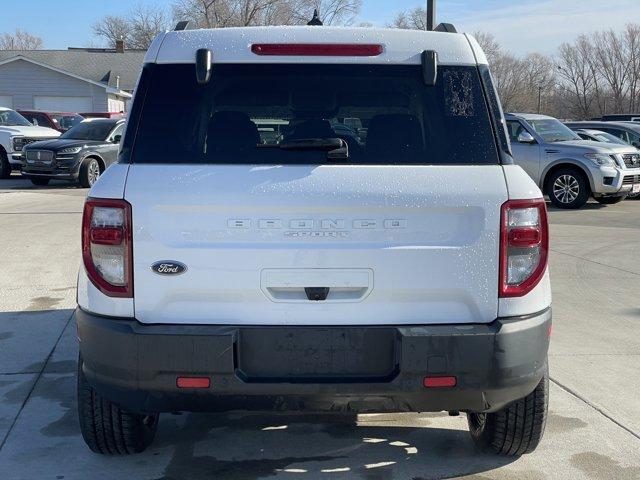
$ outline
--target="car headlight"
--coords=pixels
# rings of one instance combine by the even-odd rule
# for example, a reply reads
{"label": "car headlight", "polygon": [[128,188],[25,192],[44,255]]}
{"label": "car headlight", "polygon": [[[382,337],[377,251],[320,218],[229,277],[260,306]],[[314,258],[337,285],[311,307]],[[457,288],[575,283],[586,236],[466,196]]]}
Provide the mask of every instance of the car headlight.
{"label": "car headlight", "polygon": [[75,154],[79,153],[82,148],[83,147],[77,146],[79,147],[70,147],[62,149],[58,151],[58,154],[64,154],[62,155],[71,154]]}
{"label": "car headlight", "polygon": [[594,153],[590,153],[583,155],[594,163],[599,166],[606,166],[617,167],[618,165],[614,157],[606,154]]}
{"label": "car headlight", "polygon": [[13,150],[17,152],[21,151],[24,145],[24,141],[25,141],[24,137],[14,137],[12,138]]}

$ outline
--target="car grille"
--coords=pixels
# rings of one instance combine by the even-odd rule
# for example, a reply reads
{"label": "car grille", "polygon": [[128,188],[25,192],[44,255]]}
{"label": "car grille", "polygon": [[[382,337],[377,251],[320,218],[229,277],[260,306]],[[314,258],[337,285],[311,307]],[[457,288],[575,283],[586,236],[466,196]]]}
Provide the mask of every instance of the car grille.
{"label": "car grille", "polygon": [[623,178],[623,185],[628,185],[633,184],[640,183],[640,175],[628,175]]}
{"label": "car grille", "polygon": [[14,150],[17,151],[22,151],[24,147],[30,144],[31,143],[38,141],[52,139],[49,137],[40,138],[30,137],[17,137],[15,138],[14,139]]}
{"label": "car grille", "polygon": [[54,155],[52,151],[46,150],[38,150],[35,149],[31,150],[27,150],[26,155],[27,163],[33,164],[34,163],[51,163],[53,159]]}
{"label": "car grille", "polygon": [[625,154],[624,156],[623,154],[623,159],[626,166],[630,168],[640,168],[640,154]]}

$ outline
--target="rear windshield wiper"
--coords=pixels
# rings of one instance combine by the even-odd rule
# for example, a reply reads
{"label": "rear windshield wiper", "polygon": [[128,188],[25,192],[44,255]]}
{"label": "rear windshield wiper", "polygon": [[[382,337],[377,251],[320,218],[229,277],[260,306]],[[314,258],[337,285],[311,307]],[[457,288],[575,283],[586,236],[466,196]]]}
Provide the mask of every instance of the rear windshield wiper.
{"label": "rear windshield wiper", "polygon": [[328,138],[324,139],[320,138],[310,138],[306,139],[302,139],[292,140],[275,145],[259,145],[263,148],[267,147],[290,151],[327,151],[327,159],[345,159],[349,158],[348,144],[345,140],[338,138]]}

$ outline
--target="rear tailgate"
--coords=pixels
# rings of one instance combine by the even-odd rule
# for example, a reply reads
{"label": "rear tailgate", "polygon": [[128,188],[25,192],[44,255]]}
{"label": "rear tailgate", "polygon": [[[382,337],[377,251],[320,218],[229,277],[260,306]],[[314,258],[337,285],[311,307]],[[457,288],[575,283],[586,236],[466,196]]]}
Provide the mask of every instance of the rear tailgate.
{"label": "rear tailgate", "polygon": [[[180,165],[131,164],[124,197],[132,204],[135,318],[144,323],[283,325],[338,325],[486,323],[497,317],[500,206],[508,197],[501,166],[380,166],[328,165],[322,166]],[[188,269],[180,275],[159,275],[150,268],[159,261],[181,262]],[[325,300],[310,300],[308,288],[330,288]]]}

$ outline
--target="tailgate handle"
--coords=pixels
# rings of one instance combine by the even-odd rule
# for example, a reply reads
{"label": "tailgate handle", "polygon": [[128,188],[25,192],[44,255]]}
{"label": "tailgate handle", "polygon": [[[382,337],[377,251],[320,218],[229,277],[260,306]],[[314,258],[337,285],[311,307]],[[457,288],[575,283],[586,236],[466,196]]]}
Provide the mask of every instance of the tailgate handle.
{"label": "tailgate handle", "polygon": [[307,303],[312,302],[324,302],[328,303],[345,302],[360,302],[368,296],[373,287],[373,269],[265,269],[261,271],[261,290],[271,301],[288,303],[295,302]]}
{"label": "tailgate handle", "polygon": [[329,287],[305,287],[304,290],[307,297],[311,301],[325,301],[329,293],[330,289]]}

